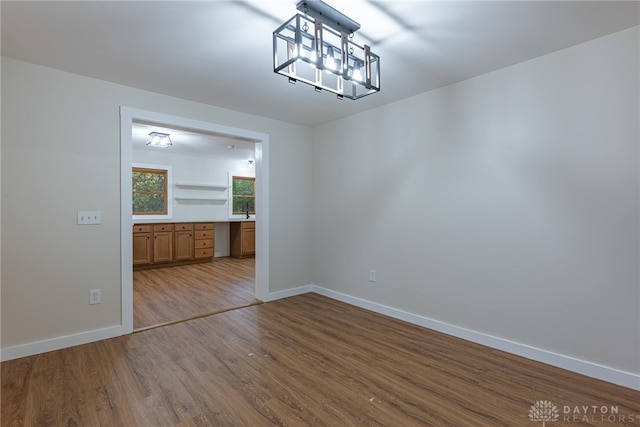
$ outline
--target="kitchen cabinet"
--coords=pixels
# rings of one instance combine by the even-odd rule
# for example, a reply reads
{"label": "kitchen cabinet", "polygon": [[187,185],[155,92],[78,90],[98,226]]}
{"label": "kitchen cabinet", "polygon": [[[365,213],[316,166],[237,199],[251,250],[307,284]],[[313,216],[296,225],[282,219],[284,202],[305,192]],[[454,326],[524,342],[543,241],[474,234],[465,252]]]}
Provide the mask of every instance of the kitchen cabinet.
{"label": "kitchen cabinet", "polygon": [[196,222],[194,223],[172,223],[138,224],[133,225],[133,269],[144,269],[188,264],[209,261],[214,257],[215,242],[214,237],[214,222]]}
{"label": "kitchen cabinet", "polygon": [[135,225],[133,228],[133,265],[139,265],[150,264],[152,261],[152,247],[151,243],[152,229],[152,225]]}
{"label": "kitchen cabinet", "polygon": [[241,221],[239,222],[234,222],[230,223],[230,248],[231,256],[236,258],[255,257],[255,221]]}
{"label": "kitchen cabinet", "polygon": [[194,227],[195,233],[194,247],[195,249],[194,258],[198,259],[205,258],[212,258],[214,255],[214,250],[215,234],[214,223],[196,223]]}
{"label": "kitchen cabinet", "polygon": [[156,263],[169,262],[173,261],[173,224],[157,224],[153,226],[153,262]]}
{"label": "kitchen cabinet", "polygon": [[174,225],[174,261],[184,261],[193,259],[194,248],[193,229],[193,223],[178,223]]}

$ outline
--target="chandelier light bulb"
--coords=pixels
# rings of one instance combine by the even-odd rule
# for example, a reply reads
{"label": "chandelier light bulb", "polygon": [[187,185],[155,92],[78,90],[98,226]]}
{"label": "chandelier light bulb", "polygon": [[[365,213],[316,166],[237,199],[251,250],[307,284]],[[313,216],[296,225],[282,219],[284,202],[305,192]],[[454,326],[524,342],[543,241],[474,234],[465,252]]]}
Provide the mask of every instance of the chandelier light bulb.
{"label": "chandelier light bulb", "polygon": [[360,83],[363,79],[363,77],[359,66],[357,65],[353,68],[352,73],[352,80],[359,81]]}
{"label": "chandelier light bulb", "polygon": [[332,47],[328,47],[327,55],[325,63],[326,68],[331,71],[335,71],[337,68],[337,64],[334,56],[334,52]]}

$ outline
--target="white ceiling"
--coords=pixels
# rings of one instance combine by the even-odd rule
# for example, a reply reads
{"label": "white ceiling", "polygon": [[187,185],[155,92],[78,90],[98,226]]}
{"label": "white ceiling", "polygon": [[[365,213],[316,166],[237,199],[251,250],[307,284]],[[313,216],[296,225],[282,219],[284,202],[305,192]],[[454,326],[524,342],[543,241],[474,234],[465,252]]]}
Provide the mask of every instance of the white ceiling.
{"label": "white ceiling", "polygon": [[306,84],[290,85],[285,78],[272,72],[272,32],[280,24],[295,14],[297,0],[209,1],[182,2],[162,1],[68,1],[6,1],[1,2],[2,55],[108,81],[297,124],[313,126],[520,62],[639,24],[640,10],[638,1],[569,1],[565,2],[551,1],[408,1],[326,0],[330,4],[362,25],[354,40],[360,44],[370,44],[373,51],[381,57],[381,92],[358,100],[337,100],[333,94],[316,92]]}
{"label": "white ceiling", "polygon": [[[139,150],[200,157],[207,157],[224,158],[230,160],[255,160],[255,142],[239,138],[193,130],[167,126],[162,124],[136,121],[132,125],[132,142],[134,150]],[[169,134],[173,144],[168,147],[160,147],[146,146],[150,132],[157,132]]]}

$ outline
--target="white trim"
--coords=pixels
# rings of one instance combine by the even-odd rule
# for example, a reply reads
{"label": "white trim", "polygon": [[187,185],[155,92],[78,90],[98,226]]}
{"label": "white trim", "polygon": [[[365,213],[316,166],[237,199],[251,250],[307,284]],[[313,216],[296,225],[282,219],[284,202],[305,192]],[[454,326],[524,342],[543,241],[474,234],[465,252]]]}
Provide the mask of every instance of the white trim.
{"label": "white trim", "polygon": [[269,226],[270,222],[269,205],[269,175],[269,158],[270,154],[269,135],[262,134],[262,144],[255,144],[255,150],[256,202],[256,260],[255,264],[256,274],[256,298],[261,300],[265,297],[269,296],[270,291],[269,280],[269,262],[270,258],[269,249]]}
{"label": "white trim", "polygon": [[132,164],[132,124],[134,120],[138,120],[175,126],[244,139],[255,142],[256,166],[256,183],[257,187],[256,202],[258,215],[256,217],[256,266],[255,293],[257,300],[269,295],[269,191],[269,138],[268,134],[257,132],[176,116],[122,106],[120,107],[121,125],[121,239],[122,322],[125,333],[131,333],[133,329],[133,299],[132,248],[131,181],[130,168]]}
{"label": "white trim", "polygon": [[321,295],[381,314],[453,336],[530,359],[591,377],[636,390],[640,390],[640,375],[624,371],[542,349],[486,334],[408,312],[388,306],[338,292],[312,284],[312,291]]}
{"label": "white trim", "polygon": [[[410,323],[523,357],[632,389],[640,391],[640,375],[624,371],[541,349],[457,326],[395,308],[314,285],[306,285],[298,287],[264,294],[263,301],[267,302],[312,292],[355,306]],[[115,326],[6,348],[1,350],[0,360],[5,361],[111,338],[130,333],[125,324],[125,314],[123,309],[123,325]],[[265,269],[256,268],[256,276],[264,271]],[[131,329],[133,324],[131,317]]]}
{"label": "white trim", "polygon": [[2,349],[0,359],[4,361],[20,358],[84,344],[120,336],[126,334],[122,326],[118,325],[97,330],[83,332],[65,336],[14,346]]}
{"label": "white trim", "polygon": [[307,293],[314,292],[315,287],[312,285],[307,285],[289,289],[283,290],[270,293],[264,300],[266,302],[274,301],[280,299],[291,297]]}
{"label": "white trim", "polygon": [[130,170],[133,163],[132,150],[132,130],[134,111],[124,107],[120,107],[120,123],[121,133],[120,137],[121,145],[120,149],[121,183],[121,267],[121,320],[124,333],[128,334],[133,332],[133,269],[128,267],[133,263],[132,238],[132,228],[133,224],[132,211],[132,200],[130,196],[124,197],[132,192],[132,176]]}

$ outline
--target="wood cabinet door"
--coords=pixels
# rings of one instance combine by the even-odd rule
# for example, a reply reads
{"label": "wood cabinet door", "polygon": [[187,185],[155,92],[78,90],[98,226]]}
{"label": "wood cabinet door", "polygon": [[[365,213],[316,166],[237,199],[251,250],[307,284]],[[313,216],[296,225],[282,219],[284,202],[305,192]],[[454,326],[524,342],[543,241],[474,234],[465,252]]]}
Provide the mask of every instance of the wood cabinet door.
{"label": "wood cabinet door", "polygon": [[173,260],[173,244],[172,240],[173,232],[171,231],[163,231],[161,232],[154,232],[153,252],[153,256],[154,262],[169,262]]}
{"label": "wood cabinet door", "polygon": [[255,255],[255,228],[243,228],[242,233],[242,256],[251,255]]}
{"label": "wood cabinet door", "polygon": [[194,247],[193,238],[193,232],[190,230],[186,231],[175,231],[174,235],[175,247],[174,257],[174,261],[190,260],[193,259],[193,251]]}
{"label": "wood cabinet door", "polygon": [[151,232],[146,232],[144,233],[133,233],[133,265],[150,264],[152,261]]}

